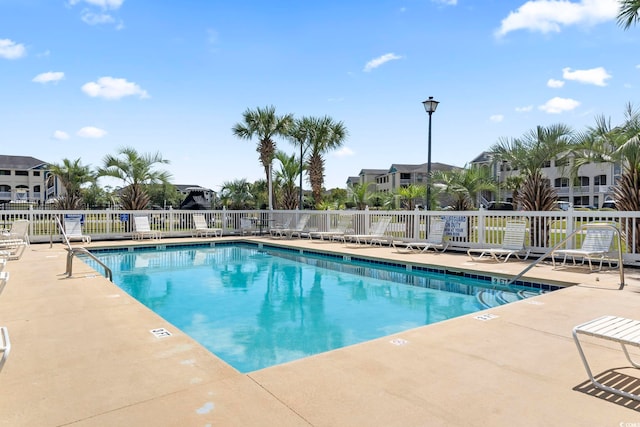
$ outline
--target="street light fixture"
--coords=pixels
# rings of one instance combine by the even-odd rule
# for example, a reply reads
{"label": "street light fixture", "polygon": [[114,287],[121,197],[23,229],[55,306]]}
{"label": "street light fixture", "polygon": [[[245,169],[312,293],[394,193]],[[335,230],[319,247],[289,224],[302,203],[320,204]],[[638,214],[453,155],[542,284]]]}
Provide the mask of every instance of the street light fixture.
{"label": "street light fixture", "polygon": [[427,100],[423,101],[424,107],[429,116],[428,135],[428,150],[427,173],[427,195],[426,206],[427,210],[431,210],[431,144],[431,118],[432,114],[436,111],[439,102],[434,100],[431,95]]}

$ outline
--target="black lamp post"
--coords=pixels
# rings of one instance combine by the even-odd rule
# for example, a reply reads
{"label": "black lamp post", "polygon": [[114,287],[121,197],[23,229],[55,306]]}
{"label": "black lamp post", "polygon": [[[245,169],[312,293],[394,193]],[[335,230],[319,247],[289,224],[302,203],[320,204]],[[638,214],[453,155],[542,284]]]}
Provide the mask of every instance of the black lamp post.
{"label": "black lamp post", "polygon": [[427,210],[431,210],[431,118],[432,114],[436,111],[439,102],[434,100],[431,95],[427,100],[423,101],[424,107],[429,116],[428,135],[428,150],[427,173],[427,195],[426,206]]}
{"label": "black lamp post", "polygon": [[303,186],[302,188],[303,182],[303,152],[304,142],[300,140],[300,169],[299,171],[300,175],[299,179],[300,183],[299,194],[299,205],[298,209],[303,211]]}

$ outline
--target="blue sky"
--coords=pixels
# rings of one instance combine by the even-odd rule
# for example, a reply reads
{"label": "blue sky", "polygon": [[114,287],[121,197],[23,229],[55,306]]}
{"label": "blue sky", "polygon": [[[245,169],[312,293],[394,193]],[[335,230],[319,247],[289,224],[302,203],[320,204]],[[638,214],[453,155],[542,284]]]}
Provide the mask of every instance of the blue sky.
{"label": "blue sky", "polygon": [[[176,184],[196,184],[219,190],[224,182],[243,177],[251,181],[263,178],[254,141],[238,140],[231,131],[246,109],[274,105],[279,114],[292,113],[297,117],[327,115],[344,123],[350,133],[341,150],[326,156],[326,187],[345,187],[345,180],[365,168],[387,168],[393,163],[426,163],[428,117],[420,103],[431,95],[441,103],[432,118],[432,161],[463,166],[502,137],[517,137],[538,125],[564,123],[582,131],[599,115],[610,116],[614,124],[621,122],[625,103],[637,101],[640,83],[639,26],[625,31],[616,25],[617,0],[530,1],[498,0],[255,1],[135,0],[0,0],[0,154],[32,156],[50,162],[81,158],[83,163],[97,167],[106,154],[115,154],[120,147],[132,146],[142,153],[159,152],[172,163],[166,166]],[[293,154],[292,144],[278,140],[278,148]]]}

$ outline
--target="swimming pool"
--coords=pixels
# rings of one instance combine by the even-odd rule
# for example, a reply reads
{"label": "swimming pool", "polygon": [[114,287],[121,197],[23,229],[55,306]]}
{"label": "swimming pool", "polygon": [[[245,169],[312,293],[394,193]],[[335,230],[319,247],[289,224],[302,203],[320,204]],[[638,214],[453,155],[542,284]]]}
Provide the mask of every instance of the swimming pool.
{"label": "swimming pool", "polygon": [[129,294],[199,342],[208,349],[241,372],[249,372],[459,316],[542,293],[553,288],[517,286],[504,287],[481,276],[468,277],[460,273],[448,274],[429,268],[409,268],[405,265],[336,255],[247,244],[216,244],[215,246],[145,247],[91,252],[112,270],[114,282]]}

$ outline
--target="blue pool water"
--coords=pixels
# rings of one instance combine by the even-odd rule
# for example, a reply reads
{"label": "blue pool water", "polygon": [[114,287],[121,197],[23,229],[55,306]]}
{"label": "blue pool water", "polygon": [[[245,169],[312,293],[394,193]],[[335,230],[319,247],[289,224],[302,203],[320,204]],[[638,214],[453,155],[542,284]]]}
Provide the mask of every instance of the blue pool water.
{"label": "blue pool water", "polygon": [[260,249],[255,245],[217,245],[213,247],[191,247],[93,252],[99,259],[112,269],[114,282],[128,293],[241,372],[252,371],[459,316],[537,294],[544,291],[527,287],[498,287],[485,280],[406,269],[353,260],[346,261],[333,257],[275,249]]}

